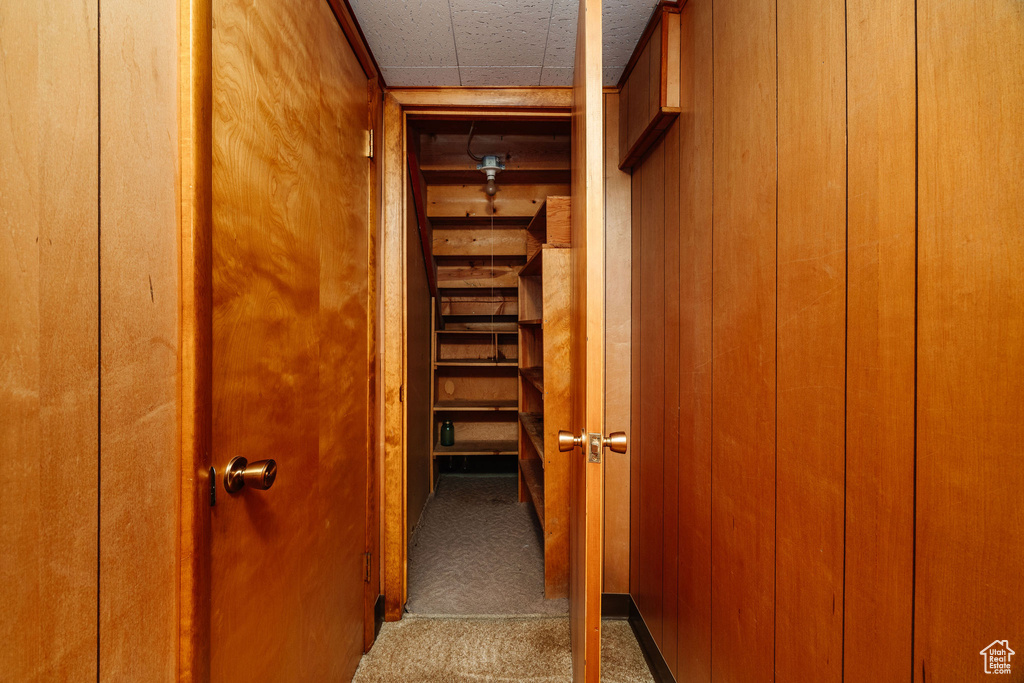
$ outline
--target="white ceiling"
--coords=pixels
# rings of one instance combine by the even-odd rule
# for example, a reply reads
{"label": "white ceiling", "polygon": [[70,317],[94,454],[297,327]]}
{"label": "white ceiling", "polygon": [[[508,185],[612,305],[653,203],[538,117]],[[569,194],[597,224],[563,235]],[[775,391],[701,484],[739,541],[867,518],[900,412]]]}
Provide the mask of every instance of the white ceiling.
{"label": "white ceiling", "polygon": [[[572,83],[577,16],[579,0],[348,0],[389,86],[566,86]],[[604,72],[604,85],[615,85],[659,0],[605,0],[602,13]]]}

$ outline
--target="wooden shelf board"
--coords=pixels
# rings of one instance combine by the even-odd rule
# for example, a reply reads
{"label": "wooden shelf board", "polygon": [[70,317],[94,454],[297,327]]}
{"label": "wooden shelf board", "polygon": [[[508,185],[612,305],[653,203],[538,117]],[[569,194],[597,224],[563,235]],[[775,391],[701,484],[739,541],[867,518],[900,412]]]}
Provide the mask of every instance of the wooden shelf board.
{"label": "wooden shelf board", "polygon": [[519,326],[541,326],[543,321],[540,319],[530,319],[528,320],[522,320],[518,321]]}
{"label": "wooden shelf board", "polygon": [[435,361],[435,367],[517,367],[518,363],[518,359],[510,359],[498,361],[486,359],[461,359],[457,360],[451,360]]}
{"label": "wooden shelf board", "polygon": [[464,328],[449,328],[434,330],[439,334],[488,334],[492,333],[507,334],[515,334],[517,330],[515,321],[510,322],[498,322],[494,323],[486,322],[481,322],[459,323],[468,327]]}
{"label": "wooden shelf board", "polygon": [[537,231],[546,229],[547,209],[546,211],[547,201],[546,197],[532,217],[527,227],[528,230]]}
{"label": "wooden shelf board", "polygon": [[514,314],[509,314],[505,313],[499,314],[475,313],[447,312],[442,315],[445,321],[456,319],[476,319],[474,320],[467,320],[464,322],[474,322],[498,324],[505,322],[515,322],[518,317]]}
{"label": "wooden shelf board", "polygon": [[539,391],[544,394],[543,371],[542,367],[521,367],[519,370],[520,375],[525,379]]}
{"label": "wooden shelf board", "polygon": [[505,328],[503,329],[451,329],[435,330],[435,334],[442,335],[452,334],[463,335],[485,335],[489,336],[498,335],[506,335],[511,336],[516,334],[516,329],[512,328]]}
{"label": "wooden shelf board", "polygon": [[523,479],[535,509],[542,528],[545,526],[544,501],[544,473],[539,459],[519,459],[519,466]]}
{"label": "wooden shelf board", "polygon": [[519,273],[520,277],[531,275],[540,275],[542,265],[544,249],[543,245],[527,262],[520,270]]}
{"label": "wooden shelf board", "polygon": [[517,454],[518,443],[514,440],[474,440],[472,441],[458,441],[452,446],[442,446],[439,442],[434,444],[433,451],[433,456],[493,455],[513,455]]}
{"label": "wooden shelf board", "polygon": [[531,413],[519,412],[519,419],[524,429],[524,431],[533,445],[539,457],[543,460],[544,454],[544,436],[543,413]]}
{"label": "wooden shelf board", "polygon": [[484,412],[507,411],[514,411],[518,410],[518,399],[488,399],[484,400],[464,399],[455,399],[457,400],[437,401],[433,407],[434,411],[471,411]]}

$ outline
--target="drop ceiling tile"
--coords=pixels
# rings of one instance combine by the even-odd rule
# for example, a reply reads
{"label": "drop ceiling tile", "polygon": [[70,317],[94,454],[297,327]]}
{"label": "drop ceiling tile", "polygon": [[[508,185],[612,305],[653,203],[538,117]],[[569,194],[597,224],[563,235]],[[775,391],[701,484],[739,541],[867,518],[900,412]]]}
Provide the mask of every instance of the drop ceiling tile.
{"label": "drop ceiling tile", "polygon": [[657,5],[657,0],[636,0],[626,3],[605,3],[602,11],[603,41],[603,61],[605,66],[621,67],[626,65]]}
{"label": "drop ceiling tile", "polygon": [[460,86],[459,68],[455,67],[399,67],[381,67],[386,82],[389,87],[418,87],[441,86]]}
{"label": "drop ceiling tile", "polygon": [[350,3],[376,60],[381,66],[452,67],[458,66],[448,0],[359,0]]}
{"label": "drop ceiling tile", "polygon": [[542,66],[516,67],[486,67],[460,66],[462,86],[535,86],[539,84]]}
{"label": "drop ceiling tile", "polygon": [[540,86],[571,86],[573,82],[573,77],[574,67],[549,67],[545,66],[541,72]]}
{"label": "drop ceiling tile", "polygon": [[614,66],[610,67],[606,66],[603,69],[603,85],[607,87],[613,87],[617,86],[619,78],[624,70],[624,66]]}
{"label": "drop ceiling tile", "polygon": [[557,67],[572,67],[574,63],[576,30],[579,4],[577,0],[554,0],[545,51],[544,66]]}
{"label": "drop ceiling tile", "polygon": [[543,63],[552,0],[450,0],[452,21],[455,31],[459,66],[510,66],[539,65]]}

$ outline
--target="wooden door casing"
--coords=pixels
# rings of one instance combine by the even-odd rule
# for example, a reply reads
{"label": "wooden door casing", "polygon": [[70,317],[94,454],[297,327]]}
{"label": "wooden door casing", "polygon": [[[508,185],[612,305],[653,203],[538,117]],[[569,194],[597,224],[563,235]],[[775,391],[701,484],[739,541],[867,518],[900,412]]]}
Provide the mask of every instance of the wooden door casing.
{"label": "wooden door casing", "polygon": [[[601,1],[597,0],[580,0],[578,19],[571,118],[572,124],[571,196],[571,294],[570,299],[572,424],[567,428],[577,435],[583,432],[604,434],[604,247],[603,142]],[[603,464],[588,462],[589,444],[566,453],[573,460],[570,472],[570,625],[574,682],[595,682],[600,681],[600,659],[602,558]]]}
{"label": "wooden door casing", "polygon": [[[369,402],[369,174],[365,147],[368,105],[367,78],[326,1],[305,5],[260,5],[224,0],[214,4],[213,169],[213,463],[218,471],[218,500],[211,519],[211,675],[214,680],[344,680],[352,676],[364,646],[364,600]],[[229,458],[240,455],[252,460],[272,458],[278,462],[278,478],[271,490],[226,494],[221,481]]]}

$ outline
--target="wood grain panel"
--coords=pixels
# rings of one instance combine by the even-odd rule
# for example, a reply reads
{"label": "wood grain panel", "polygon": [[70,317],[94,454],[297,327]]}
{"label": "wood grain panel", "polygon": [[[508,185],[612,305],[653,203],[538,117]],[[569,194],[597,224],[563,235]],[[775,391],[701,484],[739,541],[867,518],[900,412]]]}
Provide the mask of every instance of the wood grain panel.
{"label": "wood grain panel", "polygon": [[[1024,543],[1024,460],[1020,457],[1024,435],[1024,207],[1020,188],[1024,170],[1024,114],[1024,14],[1020,3],[997,0],[968,4],[923,1],[917,2],[918,74],[918,350],[916,564],[913,677],[917,681],[966,680],[983,677],[980,650],[997,638],[1007,639],[1018,653],[1024,632],[1024,574],[1021,570],[1021,548]],[[1014,677],[1019,677],[1021,654],[1012,659]]]}
{"label": "wood grain panel", "polygon": [[714,51],[714,162],[713,423],[712,671],[715,681],[770,681],[773,677],[773,633],[775,496],[776,158],[775,35],[775,3],[760,0],[742,5],[726,3],[715,7],[713,27]]}
{"label": "wood grain panel", "polygon": [[474,218],[485,217],[489,219],[493,213],[494,219],[522,219],[526,222],[533,217],[547,196],[569,194],[569,187],[561,184],[549,185],[502,185],[499,173],[498,180],[498,191],[493,200],[484,193],[483,175],[479,184],[469,185],[433,185],[428,187],[427,196],[427,218]]}
{"label": "wood grain panel", "polygon": [[[271,491],[220,492],[213,513],[211,678],[218,680],[344,679],[352,675],[364,646],[364,587],[369,404],[368,332],[369,174],[364,145],[367,116],[367,81],[326,2],[311,6],[252,5],[232,0],[217,0],[214,40],[214,454],[219,472],[234,455],[278,460],[279,476]],[[256,586],[262,599],[251,599]]]}
{"label": "wood grain panel", "polygon": [[[572,274],[571,321],[572,422],[570,432],[604,434],[604,233],[602,87],[602,28],[600,0],[580,0],[577,25],[572,108],[571,270]],[[570,633],[572,648],[573,677],[574,683],[596,683],[600,682],[602,560],[601,555],[604,476],[603,464],[589,462],[585,448],[571,450],[570,519]]]}
{"label": "wood grain panel", "polygon": [[679,176],[680,236],[680,343],[679,347],[680,391],[679,512],[678,638],[676,678],[681,681],[711,681],[711,580],[712,326],[712,63],[711,0],[690,0],[680,14],[680,82],[682,111],[679,118],[680,172]]}
{"label": "wood grain panel", "polygon": [[0,224],[4,236],[0,256],[0,290],[5,305],[0,333],[0,453],[4,462],[0,479],[0,677],[14,681],[88,680],[96,679],[97,523],[98,467],[97,444],[98,331],[97,250],[97,3],[84,1],[74,12],[37,3],[7,3],[0,7],[0,76]]}
{"label": "wood grain panel", "polygon": [[[543,349],[544,421],[543,440],[545,517],[543,527],[545,539],[544,558],[545,597],[551,598],[568,596],[570,531],[569,500],[571,468],[558,448],[557,431],[571,422],[570,373],[565,370],[570,366],[571,331],[567,313],[570,309],[571,251],[563,248],[545,248],[543,256]],[[552,216],[548,224],[566,220]]]}
{"label": "wood grain panel", "polygon": [[319,267],[319,394],[319,419],[318,502],[313,521],[317,526],[318,577],[308,587],[304,604],[319,605],[326,626],[313,632],[305,656],[316,663],[318,675],[328,680],[349,680],[353,675],[364,648],[364,618],[374,619],[364,613],[367,464],[371,448],[368,436],[369,401],[366,388],[369,384],[367,328],[373,325],[368,313],[369,173],[365,145],[368,103],[365,74],[327,3],[319,2],[316,13],[320,59],[320,168],[326,170],[320,184]]}
{"label": "wood grain panel", "polygon": [[[619,95],[605,93],[604,98],[604,174],[606,255],[605,260],[605,349],[605,421],[611,431],[630,429],[631,331],[631,258],[630,229],[631,213],[630,176],[617,168]],[[608,451],[605,463],[606,484],[605,488],[604,593],[629,593],[630,515],[630,453],[619,454]]]}
{"label": "wood grain panel", "polygon": [[639,139],[647,123],[651,118],[650,102],[651,98],[650,56],[653,49],[649,40],[644,46],[629,78],[628,97],[624,103],[626,116],[626,137],[624,141],[624,149],[619,151],[621,156],[630,148],[635,140]]}
{"label": "wood grain panel", "polygon": [[[320,89],[314,75],[320,70],[316,18],[296,7],[272,6],[257,8],[228,0],[218,0],[214,6],[214,284],[213,433],[214,465],[221,474],[232,456],[276,459],[279,473],[274,489],[230,496],[218,485],[218,504],[212,511],[211,679],[242,680],[258,675],[269,681],[315,674],[317,661],[300,659],[313,624],[326,628],[317,604],[296,610],[308,595],[306,584],[317,579],[318,546],[312,510],[317,501],[320,440],[317,336],[320,278],[320,196],[317,189],[325,173],[317,170],[318,150]],[[295,47],[278,52],[265,69],[253,70],[250,65],[277,51],[280,40]],[[257,584],[265,599],[254,605],[250,591]],[[252,105],[261,100],[267,104],[258,111]],[[247,581],[234,580],[241,569]],[[249,264],[264,264],[254,271]]]}
{"label": "wood grain panel", "polygon": [[[101,87],[100,190],[102,200],[100,236],[101,284],[101,371],[100,640],[100,680],[165,680],[177,675],[179,458],[178,403],[179,297],[177,163],[178,155],[178,13],[172,2],[114,0],[103,3],[100,21],[102,73]],[[139,486],[140,458],[166,465],[149,472],[144,486]]]}
{"label": "wood grain panel", "polygon": [[433,305],[424,254],[420,241],[420,232],[411,181],[406,190],[406,306],[406,402],[406,532],[410,537],[419,518],[431,489],[431,451],[433,446],[431,412],[431,360],[432,338],[431,310]]}
{"label": "wood grain panel", "polygon": [[876,1],[847,6],[848,51],[847,60],[849,158],[848,217],[848,280],[846,458],[846,530],[844,675],[846,681],[904,681],[911,656],[914,454],[915,172],[915,86],[914,3],[906,0],[898,2]]}
{"label": "wood grain panel", "polygon": [[816,0],[812,8],[805,2],[778,2],[778,71],[777,382],[776,391],[777,459],[776,463],[775,676],[778,681],[803,681],[813,670],[815,681],[842,681],[845,448],[845,305],[846,193],[845,6],[842,0]]}
{"label": "wood grain panel", "polygon": [[642,451],[643,455],[640,468],[640,484],[643,494],[640,499],[640,589],[638,607],[656,641],[662,642],[664,530],[664,465],[665,459],[664,436],[666,411],[665,404],[665,197],[665,145],[657,145],[639,167],[642,174],[641,214],[641,248],[643,263],[641,282],[643,297],[640,327],[641,347],[640,372],[644,379],[643,391],[640,398]]}
{"label": "wood grain panel", "polygon": [[[510,110],[552,111],[562,113],[568,110],[572,104],[573,90],[568,87],[504,87],[500,88],[486,87],[441,87],[437,88],[395,88],[387,90],[400,106],[420,109],[487,108]],[[480,112],[476,112],[474,117],[481,117]]]}
{"label": "wood grain panel", "polygon": [[631,267],[631,337],[633,341],[631,348],[631,366],[630,398],[631,414],[630,443],[629,447],[631,488],[630,501],[630,591],[636,602],[640,601],[640,505],[642,486],[640,465],[643,457],[643,430],[644,422],[640,404],[644,383],[641,367],[641,357],[643,346],[643,338],[641,334],[641,322],[643,311],[643,283],[642,274],[645,261],[641,243],[643,225],[641,215],[642,169],[637,169],[631,176],[631,197],[638,199],[631,202]]}

